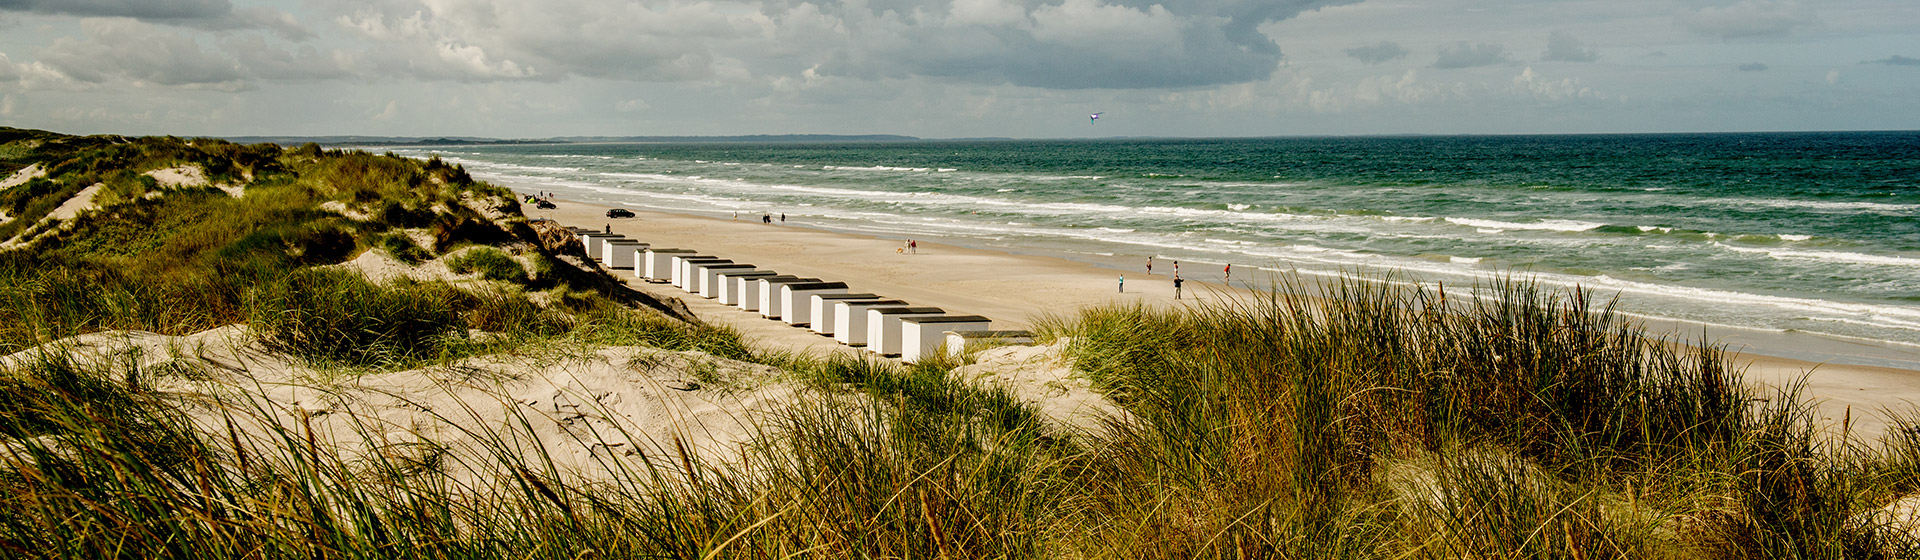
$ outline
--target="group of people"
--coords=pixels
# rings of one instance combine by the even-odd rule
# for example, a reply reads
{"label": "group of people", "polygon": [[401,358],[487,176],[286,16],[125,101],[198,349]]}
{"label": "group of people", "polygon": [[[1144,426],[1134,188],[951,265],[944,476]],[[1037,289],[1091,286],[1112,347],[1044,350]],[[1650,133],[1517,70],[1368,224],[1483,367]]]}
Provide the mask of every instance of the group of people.
{"label": "group of people", "polygon": [[[1180,274],[1180,265],[1178,260],[1173,260],[1173,275],[1172,282],[1174,290],[1174,300],[1182,299],[1182,291],[1184,280]],[[1229,263],[1223,267],[1224,280],[1230,281],[1233,266]],[[1148,275],[1152,275],[1154,257],[1147,257],[1146,262],[1146,271]],[[1125,276],[1121,275],[1118,280],[1118,292],[1124,293]]]}
{"label": "group of people", "polygon": [[[763,213],[762,219],[762,223],[766,224],[770,224],[774,223],[774,214],[770,213]],[[784,224],[787,218],[783,212],[777,215],[779,223]],[[739,213],[736,211],[732,213],[732,219],[737,221]]]}

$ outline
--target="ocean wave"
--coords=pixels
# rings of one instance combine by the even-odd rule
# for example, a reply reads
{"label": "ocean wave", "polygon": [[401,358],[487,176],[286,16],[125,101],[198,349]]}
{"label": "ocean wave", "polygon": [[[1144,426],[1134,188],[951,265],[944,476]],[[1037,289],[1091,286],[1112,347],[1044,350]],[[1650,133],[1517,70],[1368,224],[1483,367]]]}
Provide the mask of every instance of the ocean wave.
{"label": "ocean wave", "polygon": [[498,170],[503,171],[535,172],[544,173],[579,173],[586,170],[575,167],[564,167],[525,165],[506,162],[499,162],[461,158],[445,158],[450,163],[456,163],[462,165],[472,171],[483,172]]}
{"label": "ocean wave", "polygon": [[1575,232],[1588,231],[1606,226],[1606,224],[1568,220],[1550,219],[1527,223],[1468,218],[1459,218],[1449,217],[1443,219],[1449,223],[1488,230],[1502,231],[1509,230],[1525,230]]}
{"label": "ocean wave", "polygon": [[1844,264],[1920,268],[1920,258],[1835,251],[1818,251],[1806,250],[1742,247],[1715,242],[1714,246],[1739,253],[1762,254],[1777,260],[1797,260]]}
{"label": "ocean wave", "polygon": [[847,166],[825,165],[821,169],[836,171],[876,171],[899,172],[926,172],[932,168],[920,167],[867,166]]}
{"label": "ocean wave", "polygon": [[1853,212],[1866,211],[1895,214],[1909,214],[1920,213],[1920,204],[1908,204],[1862,201],[1836,201],[1822,200],[1717,198],[1701,200],[1699,204],[1710,204],[1734,206],[1796,210],[1847,211]]}

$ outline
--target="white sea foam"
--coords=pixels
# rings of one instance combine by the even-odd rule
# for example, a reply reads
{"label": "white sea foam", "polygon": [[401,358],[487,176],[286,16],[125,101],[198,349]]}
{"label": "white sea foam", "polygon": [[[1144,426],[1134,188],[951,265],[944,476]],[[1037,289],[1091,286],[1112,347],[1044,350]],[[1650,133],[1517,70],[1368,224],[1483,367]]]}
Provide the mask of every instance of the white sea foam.
{"label": "white sea foam", "polygon": [[1856,201],[1794,200],[1778,199],[1719,198],[1702,200],[1701,203],[1732,206],[1804,210],[1858,212],[1863,211],[1898,214],[1909,214],[1920,213],[1920,204],[1908,204]]}
{"label": "white sea foam", "polygon": [[1552,219],[1526,223],[1501,221],[1481,219],[1447,217],[1445,221],[1455,224],[1489,230],[1489,233],[1496,233],[1507,230],[1532,230],[1574,232],[1586,231],[1602,227],[1606,224],[1599,223]]}
{"label": "white sea foam", "polygon": [[1739,253],[1760,254],[1779,260],[1793,260],[1812,261],[1842,264],[1920,268],[1920,258],[1835,251],[1822,251],[1740,247],[1716,242],[1714,246]]}
{"label": "white sea foam", "polygon": [[846,171],[878,171],[901,172],[926,172],[931,168],[919,167],[866,166],[844,166],[826,165],[821,168],[825,170]]}

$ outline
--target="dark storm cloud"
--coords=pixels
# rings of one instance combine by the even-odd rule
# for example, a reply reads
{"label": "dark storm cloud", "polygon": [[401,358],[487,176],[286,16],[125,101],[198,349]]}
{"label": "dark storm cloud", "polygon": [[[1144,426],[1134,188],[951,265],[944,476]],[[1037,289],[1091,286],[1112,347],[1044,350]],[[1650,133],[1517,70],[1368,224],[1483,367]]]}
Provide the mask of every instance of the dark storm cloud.
{"label": "dark storm cloud", "polygon": [[1383,41],[1377,44],[1345,49],[1345,53],[1355,59],[1367,64],[1379,64],[1404,58],[1410,54],[1407,49],[1396,43],[1388,41]]}
{"label": "dark storm cloud", "polygon": [[1581,62],[1593,62],[1599,59],[1598,51],[1585,45],[1578,39],[1563,31],[1554,31],[1549,35],[1548,48],[1543,59],[1550,61]]}
{"label": "dark storm cloud", "polygon": [[1462,41],[1453,45],[1441,46],[1438,50],[1438,56],[1433,66],[1435,68],[1447,69],[1466,68],[1500,64],[1508,61],[1504,47],[1498,44],[1484,43],[1473,43]]}
{"label": "dark storm cloud", "polygon": [[227,0],[0,0],[0,11],[6,11],[84,17],[125,17],[147,22],[208,30],[266,29],[292,40],[303,40],[313,37],[312,32],[285,12],[261,7],[236,8]]}
{"label": "dark storm cloud", "polygon": [[0,10],[91,17],[125,17],[146,20],[171,20],[210,19],[224,17],[233,11],[232,5],[226,0],[0,0]]}
{"label": "dark storm cloud", "polygon": [[497,0],[481,6],[402,0],[363,0],[352,5],[329,6],[347,26],[388,45],[366,53],[378,68],[459,81],[552,80],[575,76],[657,81],[742,80],[757,76],[813,76],[875,79],[926,76],[978,83],[1004,83],[1052,89],[1193,87],[1264,80],[1280,65],[1281,49],[1259,27],[1306,11],[1360,0],[833,0],[814,2],[759,0],[728,4],[662,4],[601,0]]}
{"label": "dark storm cloud", "polygon": [[1887,65],[1892,66],[1920,66],[1920,58],[1916,58],[1898,55],[1892,55],[1887,58],[1868,61],[1866,63]]}
{"label": "dark storm cloud", "polygon": [[1121,0],[1110,2],[1091,0],[940,0],[924,2],[835,3],[822,10],[848,25],[847,40],[831,47],[819,66],[823,74],[869,77],[929,76],[1056,89],[1119,88],[1180,88],[1255,81],[1269,77],[1283,57],[1278,44],[1257,29],[1260,25],[1297,16],[1304,11],[1358,0]]}

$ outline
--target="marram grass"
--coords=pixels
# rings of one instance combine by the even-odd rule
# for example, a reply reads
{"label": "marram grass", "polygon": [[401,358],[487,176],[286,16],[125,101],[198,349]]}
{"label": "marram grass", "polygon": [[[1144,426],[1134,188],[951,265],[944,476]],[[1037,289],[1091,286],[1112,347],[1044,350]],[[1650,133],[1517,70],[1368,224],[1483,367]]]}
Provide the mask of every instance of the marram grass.
{"label": "marram grass", "polygon": [[[777,415],[738,463],[708,464],[685,452],[607,460],[614,484],[570,485],[545,462],[501,451],[486,461],[500,482],[484,488],[454,488],[420,463],[345,464],[295,431],[237,447],[219,434],[195,434],[170,415],[163,399],[112,383],[122,373],[80,371],[54,357],[8,372],[6,413],[11,437],[0,518],[0,548],[20,557],[632,558],[1892,558],[1914,553],[1912,538],[1869,512],[1920,489],[1920,442],[1901,431],[1883,443],[1832,441],[1814,428],[1807,404],[1791,389],[1764,393],[1740,383],[1719,351],[1660,345],[1578,294],[1546,294],[1525,285],[1496,286],[1497,299],[1442,301],[1439,293],[1367,283],[1186,311],[1105,307],[1047,325],[1129,412],[1103,432],[1071,441],[1050,436],[1038,414],[997,388],[976,386],[946,373],[951,364],[907,368],[873,360],[764,356],[817,390]],[[597,327],[608,342],[654,338],[653,328]]]}

